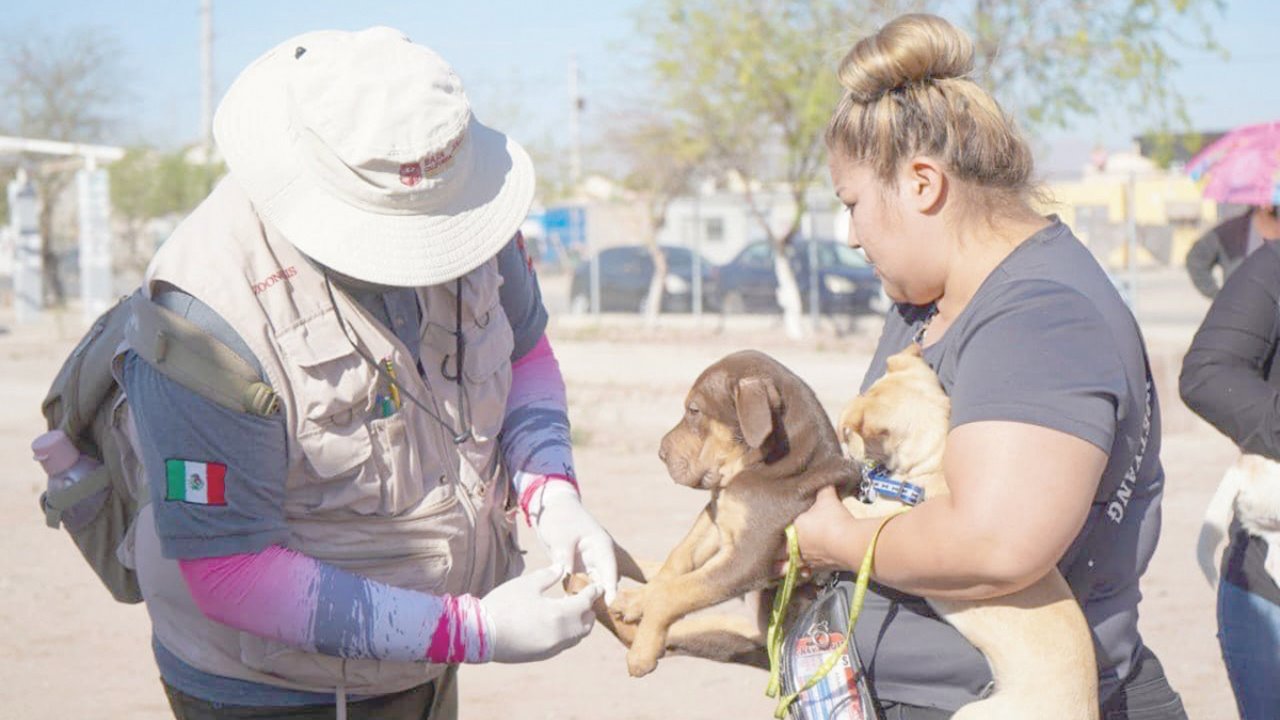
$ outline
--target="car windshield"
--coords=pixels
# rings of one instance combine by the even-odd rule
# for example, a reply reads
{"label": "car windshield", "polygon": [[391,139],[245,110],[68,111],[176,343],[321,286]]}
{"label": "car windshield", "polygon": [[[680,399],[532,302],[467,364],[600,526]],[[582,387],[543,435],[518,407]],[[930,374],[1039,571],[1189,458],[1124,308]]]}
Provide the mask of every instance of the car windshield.
{"label": "car windshield", "polygon": [[787,251],[794,263],[806,263],[811,249],[816,250],[818,257],[819,268],[844,267],[862,268],[867,266],[867,262],[860,252],[840,243],[828,241],[818,241],[814,249],[808,241],[795,242]]}
{"label": "car windshield", "polygon": [[[668,262],[669,270],[690,270],[693,262],[694,253],[687,248],[667,247],[662,248]],[[705,257],[700,259],[701,265],[705,268],[710,266],[709,262]]]}

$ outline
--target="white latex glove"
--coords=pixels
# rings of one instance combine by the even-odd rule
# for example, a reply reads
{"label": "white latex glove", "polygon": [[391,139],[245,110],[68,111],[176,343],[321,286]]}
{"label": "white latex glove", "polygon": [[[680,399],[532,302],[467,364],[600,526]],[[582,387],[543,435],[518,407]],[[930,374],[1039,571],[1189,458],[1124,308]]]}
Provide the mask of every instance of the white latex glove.
{"label": "white latex glove", "polygon": [[556,598],[546,597],[542,594],[559,583],[566,575],[565,568],[553,565],[507,581],[493,590],[479,602],[484,614],[492,662],[519,663],[546,659],[576,644],[590,632],[595,620],[591,605],[600,595],[600,587],[589,585],[576,595]]}
{"label": "white latex glove", "polygon": [[576,489],[566,482],[551,482],[540,489],[531,504],[530,512],[539,539],[547,551],[553,564],[559,564],[573,572],[586,572],[593,583],[602,589],[607,604],[612,604],[616,596],[618,580],[617,562],[612,538],[582,505]]}

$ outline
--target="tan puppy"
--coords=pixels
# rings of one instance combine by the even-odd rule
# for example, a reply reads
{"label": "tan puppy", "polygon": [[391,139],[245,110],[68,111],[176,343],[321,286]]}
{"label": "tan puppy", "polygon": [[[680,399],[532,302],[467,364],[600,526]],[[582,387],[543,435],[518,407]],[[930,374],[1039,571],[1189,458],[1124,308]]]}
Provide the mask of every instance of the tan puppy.
{"label": "tan puppy", "polygon": [[[631,640],[626,662],[632,675],[641,677],[651,671],[669,645],[668,630],[674,622],[690,613],[768,586],[774,580],[773,565],[785,542],[784,529],[802,512],[810,507],[818,490],[831,484],[852,492],[861,476],[854,465],[844,457],[833,426],[811,389],[793,373],[763,353],[748,351],[731,354],[703,371],[687,395],[682,419],[663,439],[659,454],[674,482],[710,491],[711,499],[689,533],[645,586],[622,591],[611,610],[617,620],[638,626],[625,632]],[[739,655],[755,664],[761,659],[755,634],[702,620],[713,624],[682,631],[679,637],[692,643],[692,652],[724,658]],[[616,624],[609,625],[621,637]]]}
{"label": "tan puppy", "polygon": [[1216,586],[1220,575],[1214,563],[1218,548],[1226,536],[1233,512],[1250,534],[1265,540],[1268,546],[1264,568],[1272,578],[1280,583],[1280,463],[1255,454],[1243,454],[1227,471],[1208,507],[1198,541],[1197,553],[1200,566],[1211,586]]}
{"label": "tan puppy", "polygon": [[[1079,605],[1056,567],[1034,584],[1012,595],[977,601],[928,598],[933,609],[985,655],[995,679],[995,692],[991,697],[966,705],[953,716],[957,720],[998,719],[1073,720],[1099,717],[1096,662],[1092,636]],[[851,456],[882,464],[895,479],[924,487],[926,500],[949,493],[942,471],[943,452],[949,427],[950,403],[934,373],[921,357],[919,346],[913,345],[888,359],[886,373],[862,396],[854,399],[843,413],[838,432],[847,440]],[[898,507],[898,501],[882,498],[870,504],[845,499],[844,504],[856,517],[880,517]]]}

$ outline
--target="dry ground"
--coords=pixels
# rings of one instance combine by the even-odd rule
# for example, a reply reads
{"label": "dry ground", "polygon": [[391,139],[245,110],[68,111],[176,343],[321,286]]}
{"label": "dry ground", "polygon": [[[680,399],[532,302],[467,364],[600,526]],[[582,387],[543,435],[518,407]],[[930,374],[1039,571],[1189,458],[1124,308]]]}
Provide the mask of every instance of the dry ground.
{"label": "dry ground", "polygon": [[[0,418],[0,465],[12,468],[0,487],[0,655],[0,715],[16,718],[166,718],[167,710],[150,654],[148,622],[143,608],[114,604],[81,562],[68,538],[45,528],[35,503],[43,480],[27,449],[30,439],[42,429],[37,406],[60,360],[80,333],[69,319],[61,329],[53,322],[0,334],[0,397],[8,409]],[[587,504],[616,537],[639,556],[659,558],[682,534],[706,496],[670,483],[655,456],[658,438],[677,418],[683,393],[701,368],[730,350],[756,346],[773,354],[809,381],[832,414],[853,394],[868,361],[876,327],[870,319],[844,337],[825,331],[818,339],[796,344],[778,339],[779,329],[772,320],[746,319],[721,327],[717,321],[670,321],[663,331],[647,331],[629,318],[604,329],[581,319],[566,319],[551,330],[570,392],[579,471]],[[1177,363],[1204,306],[1177,274],[1166,273],[1149,279],[1155,287],[1139,306],[1155,364],[1166,424],[1162,455],[1168,475],[1164,530],[1157,554],[1143,583],[1142,630],[1184,698],[1192,719],[1223,720],[1236,717],[1214,638],[1213,598],[1193,563],[1194,542],[1203,509],[1233,451],[1230,444],[1182,408],[1175,391]],[[601,630],[580,645],[547,662],[533,665],[468,667],[462,675],[463,717],[514,720],[541,718],[766,718],[773,706],[763,695],[764,673],[681,658],[665,659],[653,675],[637,681],[626,676],[622,647]],[[530,566],[543,563],[537,550],[530,552]]]}

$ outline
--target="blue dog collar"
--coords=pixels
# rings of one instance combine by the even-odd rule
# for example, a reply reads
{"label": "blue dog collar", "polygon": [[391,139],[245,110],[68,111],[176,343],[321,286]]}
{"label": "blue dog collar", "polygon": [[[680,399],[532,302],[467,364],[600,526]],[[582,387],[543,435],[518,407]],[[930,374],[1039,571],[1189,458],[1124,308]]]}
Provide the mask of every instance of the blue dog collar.
{"label": "blue dog collar", "polygon": [[893,478],[882,465],[869,463],[864,466],[862,489],[863,501],[870,503],[881,497],[897,500],[909,506],[914,506],[925,500],[925,491],[923,487],[904,481]]}

